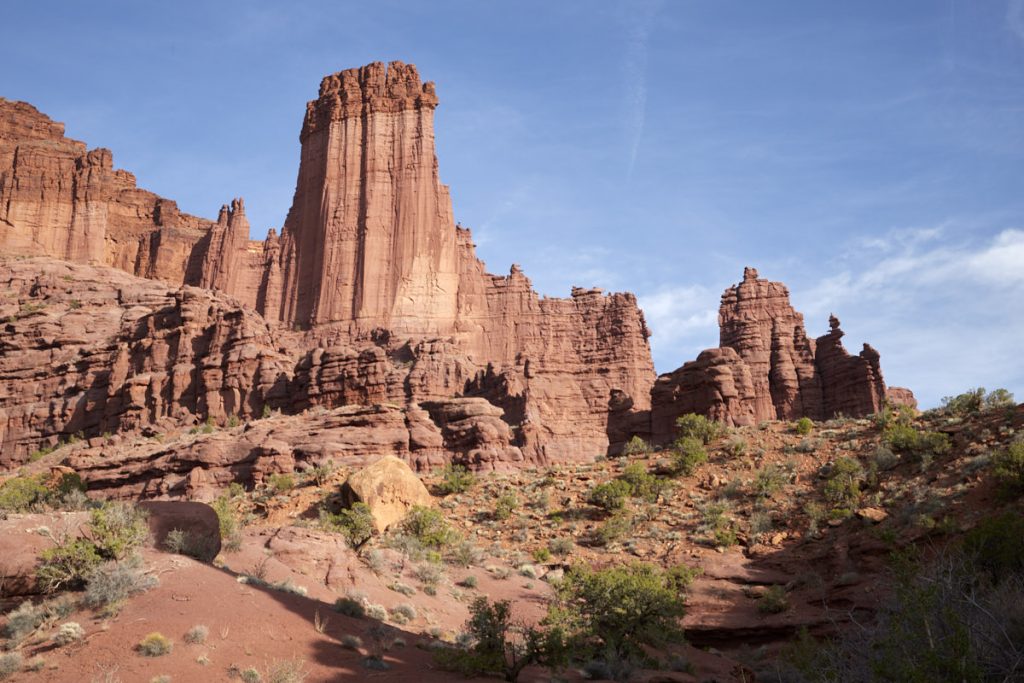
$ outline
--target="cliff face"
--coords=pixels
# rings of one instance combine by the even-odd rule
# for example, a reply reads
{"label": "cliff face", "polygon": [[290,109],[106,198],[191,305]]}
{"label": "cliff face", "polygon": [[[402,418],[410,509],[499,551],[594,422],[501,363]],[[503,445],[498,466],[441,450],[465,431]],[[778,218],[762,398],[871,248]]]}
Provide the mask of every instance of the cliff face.
{"label": "cliff face", "polygon": [[791,420],[806,416],[819,421],[840,414],[859,418],[876,412],[882,407],[888,394],[896,402],[913,403],[913,393],[903,388],[887,392],[877,352],[866,343],[858,356],[849,355],[840,341],[844,334],[835,315],[830,317],[830,332],[812,341],[806,334],[802,315],[791,308],[788,289],[781,283],[760,279],[755,268],[745,268],[743,281],[723,292],[719,315],[721,347],[702,352],[697,358],[673,372],[659,376],[652,391],[650,434],[655,443],[667,443],[675,437],[674,419],[685,413],[699,413],[731,425],[748,425],[764,420]]}
{"label": "cliff face", "polygon": [[132,175],[113,169],[111,154],[63,137],[63,128],[25,104],[0,101],[0,243],[9,254],[47,255],[74,262],[117,267],[134,275],[225,292],[244,309],[260,312],[296,359],[291,410],[387,400],[415,402],[465,395],[486,396],[501,409],[517,448],[535,461],[586,459],[608,450],[609,402],[613,393],[625,395],[639,409],[648,408],[654,374],[643,316],[631,294],[604,295],[598,290],[574,289],[570,299],[540,298],[516,266],[507,277],[489,275],[475,254],[470,231],[455,226],[448,189],[439,181],[432,117],[438,101],[432,83],[422,83],[414,66],[393,62],[343,71],[323,78],[317,99],[308,103],[300,136],[301,160],[293,203],[280,236],[272,230],[264,242],[251,241],[241,198],[224,207],[215,223],[180,213],[173,202],[136,188]]}

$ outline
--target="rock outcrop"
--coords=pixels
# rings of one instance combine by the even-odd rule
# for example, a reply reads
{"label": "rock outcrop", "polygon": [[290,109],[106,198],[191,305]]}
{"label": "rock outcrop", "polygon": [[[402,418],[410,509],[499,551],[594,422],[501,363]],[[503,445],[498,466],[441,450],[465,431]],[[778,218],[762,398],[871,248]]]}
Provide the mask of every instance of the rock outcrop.
{"label": "rock outcrop", "polygon": [[650,434],[654,443],[667,443],[675,437],[674,418],[689,412],[703,414],[730,425],[748,425],[764,420],[790,420],[806,416],[819,421],[839,414],[858,417],[877,412],[888,397],[902,403],[914,402],[912,393],[902,388],[887,393],[877,353],[868,343],[856,357],[847,352],[840,341],[844,335],[835,316],[830,317],[830,332],[812,341],[806,334],[802,315],[791,308],[788,289],[781,283],[760,279],[755,268],[745,268],[743,282],[724,291],[719,314],[720,347],[702,352],[696,360],[658,378],[652,391]]}
{"label": "rock outcrop", "polygon": [[231,415],[242,418],[261,414],[265,406],[284,404],[293,362],[275,349],[270,330],[261,317],[222,295],[194,287],[171,288],[159,282],[132,277],[114,269],[42,258],[0,260],[0,318],[4,332],[0,342],[0,468],[21,465],[34,450],[72,440],[146,429],[155,434],[171,426],[209,420],[223,425]]}

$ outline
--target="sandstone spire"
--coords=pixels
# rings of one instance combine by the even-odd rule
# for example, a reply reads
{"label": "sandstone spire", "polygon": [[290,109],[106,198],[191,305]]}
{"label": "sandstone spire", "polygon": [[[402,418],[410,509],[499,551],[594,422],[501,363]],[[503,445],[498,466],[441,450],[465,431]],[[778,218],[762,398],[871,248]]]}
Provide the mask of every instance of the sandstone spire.
{"label": "sandstone spire", "polygon": [[432,83],[421,83],[416,67],[393,61],[388,67],[380,62],[330,75],[322,80],[319,97],[308,104],[301,135],[302,151],[295,197],[281,236],[281,298],[277,315],[284,322],[305,326],[341,322],[350,323],[354,332],[385,328],[401,333],[449,333],[455,320],[458,286],[455,228],[448,189],[440,183],[434,143],[433,114],[437,101]]}

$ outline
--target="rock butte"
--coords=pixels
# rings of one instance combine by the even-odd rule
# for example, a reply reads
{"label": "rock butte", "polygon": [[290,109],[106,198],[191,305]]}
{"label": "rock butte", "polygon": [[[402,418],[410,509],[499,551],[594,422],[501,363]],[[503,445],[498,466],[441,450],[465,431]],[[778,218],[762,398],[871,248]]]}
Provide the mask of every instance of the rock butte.
{"label": "rock butte", "polygon": [[[136,187],[134,175],[113,167],[112,153],[64,137],[64,128],[25,103],[0,100],[0,272],[5,333],[0,355],[0,467],[17,466],[37,449],[78,434],[90,439],[89,450],[111,458],[114,468],[92,461],[81,465],[110,486],[127,481],[136,495],[170,495],[293,467],[298,458],[398,456],[421,468],[453,460],[481,469],[586,459],[618,449],[633,435],[668,442],[675,416],[697,411],[729,423],[874,413],[885,399],[912,403],[908,389],[885,389],[877,353],[867,345],[857,357],[844,351],[836,318],[828,335],[809,339],[783,285],[759,279],[753,268],[722,296],[720,345],[656,381],[644,318],[633,295],[574,287],[570,298],[540,298],[516,265],[507,276],[489,275],[476,255],[470,232],[455,224],[448,189],[439,180],[433,126],[436,91],[412,66],[393,61],[340,72],[323,78],[318,98],[308,103],[300,134],[301,157],[294,199],[280,234],[271,229],[265,241],[251,241],[243,200],[235,199],[212,221],[181,213],[174,202]],[[330,432],[333,446],[312,457],[306,428],[258,429],[236,444],[203,439],[208,451],[150,453],[150,472],[106,447],[120,431],[150,433],[209,420],[219,424],[258,417],[269,408],[293,416],[313,408],[337,411],[303,418]]]}

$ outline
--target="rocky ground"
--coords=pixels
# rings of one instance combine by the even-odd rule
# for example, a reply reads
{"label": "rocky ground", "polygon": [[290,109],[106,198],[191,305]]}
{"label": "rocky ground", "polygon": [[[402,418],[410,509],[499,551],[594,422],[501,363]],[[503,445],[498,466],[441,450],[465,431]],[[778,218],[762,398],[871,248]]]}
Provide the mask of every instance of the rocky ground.
{"label": "rocky ground", "polygon": [[[115,614],[80,611],[64,617],[84,626],[85,638],[59,648],[52,639],[58,623],[43,628],[16,647],[27,670],[12,673],[9,680],[84,681],[227,680],[255,668],[264,680],[289,680],[287,666],[301,667],[308,682],[371,677],[387,680],[440,680],[454,677],[437,666],[430,651],[440,642],[457,642],[474,596],[512,600],[518,617],[533,622],[543,617],[552,586],[569,566],[582,563],[597,567],[638,560],[669,566],[682,563],[702,570],[687,594],[686,644],[659,655],[665,666],[637,676],[649,680],[761,680],[800,628],[822,637],[842,630],[852,618],[866,621],[888,593],[890,552],[914,544],[932,553],[1001,508],[1020,506],[1000,495],[991,472],[990,457],[1012,441],[1024,425],[1024,405],[963,419],[933,412],[915,420],[918,432],[944,432],[952,443],[947,454],[900,457],[884,444],[877,421],[840,419],[816,424],[804,435],[791,423],[770,422],[731,430],[708,445],[709,460],[688,476],[658,476],[670,470],[670,452],[643,453],[590,463],[477,475],[467,491],[435,496],[434,502],[461,538],[435,557],[394,531],[376,536],[356,553],[320,520],[320,508],[333,506],[349,470],[313,469],[225,499],[243,527],[210,564],[150,547],[143,558],[160,585],[127,601]],[[47,516],[10,514],[2,535],[25,555],[22,566],[47,544],[37,531],[83,513],[51,513]],[[661,488],[608,513],[587,501],[593,486],[640,472]],[[862,467],[861,495],[848,509],[826,496],[827,484],[845,457]],[[171,653],[156,658],[137,655],[135,644],[155,630],[174,642]],[[72,457],[73,445],[40,459],[25,469],[43,471]],[[333,605],[341,597],[361,603],[370,614],[360,619],[337,611]],[[204,643],[186,643],[186,633],[198,624],[208,627]],[[436,495],[445,479],[437,471],[421,478]],[[381,655],[388,670],[367,669],[367,656]],[[537,668],[523,680],[549,680],[552,673]],[[556,675],[570,680],[584,677],[582,670],[569,669]],[[5,554],[9,577],[16,560]],[[196,439],[184,433],[166,439]]]}

